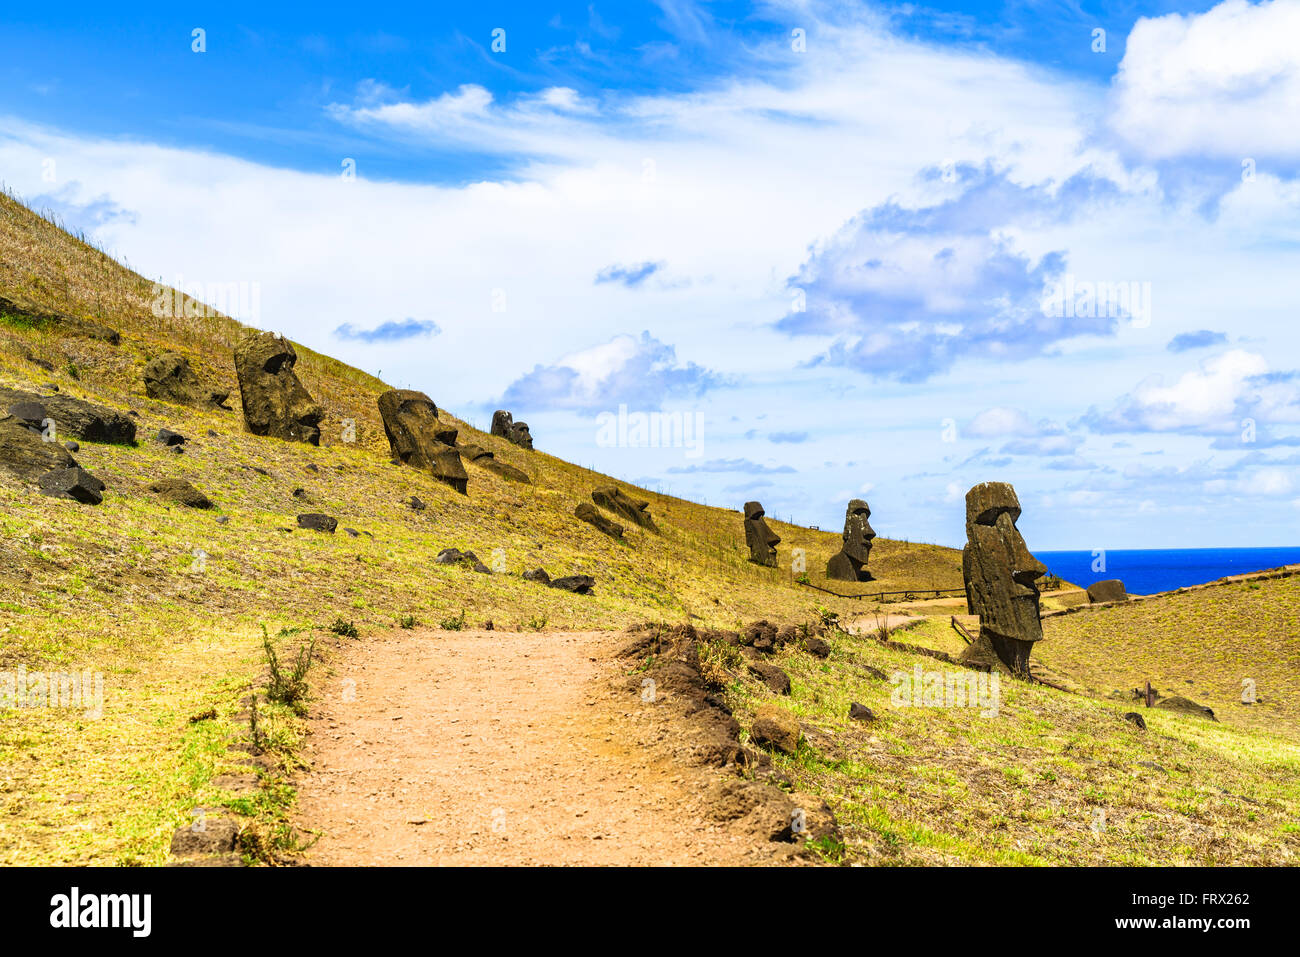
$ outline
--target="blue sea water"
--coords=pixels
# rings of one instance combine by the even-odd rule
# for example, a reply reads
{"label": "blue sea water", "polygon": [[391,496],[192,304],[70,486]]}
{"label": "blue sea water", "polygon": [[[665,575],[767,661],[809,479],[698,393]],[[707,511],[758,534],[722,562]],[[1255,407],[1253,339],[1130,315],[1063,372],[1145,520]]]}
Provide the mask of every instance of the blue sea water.
{"label": "blue sea water", "polygon": [[1034,551],[1035,555],[1053,574],[1082,587],[1104,579],[1121,579],[1130,594],[1148,594],[1211,581],[1227,576],[1252,572],[1300,562],[1300,546],[1290,547],[1108,550],[1104,552],[1105,570],[1094,572],[1091,568],[1097,559],[1092,551]]}

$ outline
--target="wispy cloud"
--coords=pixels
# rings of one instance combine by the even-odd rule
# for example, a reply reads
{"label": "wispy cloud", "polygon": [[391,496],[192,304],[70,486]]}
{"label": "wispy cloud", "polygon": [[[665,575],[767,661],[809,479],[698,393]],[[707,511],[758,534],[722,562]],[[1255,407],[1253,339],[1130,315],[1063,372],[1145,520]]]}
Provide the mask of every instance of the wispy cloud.
{"label": "wispy cloud", "polygon": [[439,335],[442,329],[433,320],[417,320],[408,318],[402,321],[390,321],[381,324],[372,329],[357,329],[349,323],[342,324],[335,328],[334,335],[342,340],[363,342],[370,344],[402,341],[420,337]]}
{"label": "wispy cloud", "polygon": [[1226,334],[1209,330],[1198,331],[1178,334],[1167,344],[1167,350],[1176,353],[1223,344],[1227,342]]}
{"label": "wispy cloud", "polygon": [[652,275],[664,268],[665,263],[648,261],[633,265],[611,265],[600,270],[595,279],[595,284],[618,283],[630,288],[635,288]]}
{"label": "wispy cloud", "polygon": [[667,471],[674,474],[707,473],[722,473],[735,472],[751,474],[794,474],[797,470],[788,465],[770,466],[760,464],[744,458],[730,458],[728,459],[715,459],[687,466],[671,466]]}

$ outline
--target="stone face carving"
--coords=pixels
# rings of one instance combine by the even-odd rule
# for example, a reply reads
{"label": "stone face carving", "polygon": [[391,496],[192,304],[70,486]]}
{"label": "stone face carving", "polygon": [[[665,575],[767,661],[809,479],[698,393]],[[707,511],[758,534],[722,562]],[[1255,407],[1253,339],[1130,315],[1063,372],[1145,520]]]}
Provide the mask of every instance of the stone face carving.
{"label": "stone face carving", "polygon": [[651,531],[659,531],[648,511],[648,501],[632,498],[615,486],[601,487],[592,492],[592,500],[599,506]]}
{"label": "stone face carving", "polygon": [[1023,675],[1029,672],[1028,660],[1034,643],[1043,637],[1039,615],[1040,597],[1035,583],[1047,570],[1030,552],[1016,525],[1022,510],[1014,488],[1008,483],[990,482],[974,486],[966,495],[966,528],[968,540],[963,552],[963,570],[969,613],[980,615],[980,639],[967,650],[976,655],[986,641],[1001,662],[1014,673]]}
{"label": "stone face carving", "polygon": [[531,477],[521,469],[495,458],[495,453],[484,449],[477,444],[469,443],[459,447],[462,458],[512,481],[531,484]]}
{"label": "stone face carving", "polygon": [[615,538],[621,538],[625,532],[623,526],[610,520],[599,511],[592,504],[583,502],[577,505],[574,513],[577,518],[592,525],[605,534]]}
{"label": "stone face carving", "polygon": [[467,475],[459,452],[455,447],[457,430],[439,422],[436,405],[424,393],[412,390],[391,390],[378,397],[378,406],[394,459],[404,464],[428,471],[436,478],[463,494],[467,492]]}
{"label": "stone face carving", "polygon": [[209,409],[219,408],[227,409],[226,402],[229,392],[204,389],[187,358],[177,353],[166,353],[148,362],[143,371],[146,394],[150,398]]}
{"label": "stone face carving", "polygon": [[867,567],[875,533],[869,522],[870,508],[864,500],[853,499],[847,505],[842,549],[828,561],[826,572],[826,578],[842,581],[872,581],[873,577]]}
{"label": "stone face carving", "polygon": [[249,335],[234,350],[235,365],[241,392],[245,420],[250,433],[319,445],[320,435],[319,425],[325,412],[312,398],[293,371],[298,356],[289,341],[268,331]]}
{"label": "stone face carving", "polygon": [[770,567],[776,567],[776,545],[780,542],[780,538],[768,528],[764,520],[765,512],[761,504],[757,501],[744,503],[744,524],[746,543],[751,553],[750,561]]}
{"label": "stone face carving", "polygon": [[512,414],[504,410],[496,410],[493,415],[491,430],[492,435],[503,437],[515,444],[529,450],[533,449],[533,441],[527,423],[523,422],[514,422]]}

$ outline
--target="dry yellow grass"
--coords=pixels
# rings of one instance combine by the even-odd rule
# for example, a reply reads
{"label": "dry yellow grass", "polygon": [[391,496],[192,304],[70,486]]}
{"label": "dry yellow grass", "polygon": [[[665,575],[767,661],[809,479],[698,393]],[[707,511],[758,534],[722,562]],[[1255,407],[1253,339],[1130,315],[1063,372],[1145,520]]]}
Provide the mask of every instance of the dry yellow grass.
{"label": "dry yellow grass", "polygon": [[[795,622],[812,620],[821,606],[848,619],[870,611],[871,602],[839,599],[796,584],[789,569],[792,548],[806,549],[810,582],[824,585],[824,561],[840,547],[839,534],[769,521],[781,539],[778,570],[748,563],[740,514],[623,486],[648,501],[662,535],[633,529],[618,543],[573,518],[573,507],[609,479],[540,452],[529,453],[461,424],[462,440],[477,442],[533,476],[533,485],[516,485],[469,464],[470,495],[460,496],[423,473],[391,465],[375,402],[383,382],[300,346],[298,372],[327,412],[320,449],[249,436],[238,413],[202,412],[145,399],[140,372],[161,351],[182,351],[204,381],[238,394],[229,351],[245,330],[228,317],[167,319],[152,316],[153,284],[0,195],[0,294],[28,307],[92,318],[121,332],[120,346],[0,318],[0,384],[30,388],[54,381],[67,393],[138,413],[141,442],[136,449],[83,443],[78,460],[109,483],[105,502],[96,509],[46,498],[0,476],[0,668],[90,669],[106,675],[105,713],[98,721],[58,708],[0,711],[0,863],[162,863],[171,833],[199,805],[274,817],[293,796],[275,784],[263,808],[215,791],[211,782],[228,765],[242,700],[262,670],[261,627],[303,629],[302,640],[340,616],[364,629],[455,618],[513,628],[612,628],[647,618],[728,627],[759,617]],[[882,688],[863,677],[862,666],[910,668],[916,658],[845,637],[828,663],[787,652],[800,716],[840,739],[786,764],[801,782],[828,795],[846,825],[850,859],[897,862],[1288,861],[1295,850],[1295,746],[1263,732],[1210,725],[1173,715],[1153,716],[1150,738],[1135,740],[1112,704],[1021,687],[1009,689],[1009,724],[986,728],[964,713],[907,712],[867,734],[842,718],[850,696],[880,708]],[[936,546],[876,540],[870,586],[830,586],[851,593],[960,586],[960,553]],[[1097,639],[1081,632],[1089,615],[1050,626],[1043,654],[1058,642],[1061,667],[1086,671]],[[190,479],[217,503],[218,513],[191,512],[162,503],[146,490],[152,480],[174,476]],[[502,557],[510,574],[486,576],[432,562],[439,549],[451,546]],[[580,597],[526,583],[517,573],[540,565],[553,574],[594,574],[597,594]],[[904,639],[926,645],[952,640],[946,617],[961,602],[913,606],[935,617]],[[327,536],[296,530],[294,516],[320,510],[364,534]],[[1266,701],[1284,698],[1295,658],[1282,657],[1259,684]],[[1123,839],[1089,843],[1093,807],[1112,808]],[[146,439],[164,425],[192,438],[176,457]],[[1164,765],[1169,777],[1152,778],[1131,767],[1140,757]],[[342,442],[344,419],[357,422],[356,443]],[[733,688],[742,715],[755,688]],[[219,718],[191,725],[187,718],[210,708]],[[403,505],[412,494],[429,504],[423,513]],[[1217,788],[1261,802],[1227,802]],[[1118,662],[1132,645],[1110,649]],[[276,732],[292,738],[292,720]]]}

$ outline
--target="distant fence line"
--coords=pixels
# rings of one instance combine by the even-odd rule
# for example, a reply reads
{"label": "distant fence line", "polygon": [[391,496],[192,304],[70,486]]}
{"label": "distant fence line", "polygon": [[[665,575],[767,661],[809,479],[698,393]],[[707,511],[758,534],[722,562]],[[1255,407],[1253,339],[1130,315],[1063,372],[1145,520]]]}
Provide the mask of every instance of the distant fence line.
{"label": "distant fence line", "polygon": [[844,594],[809,582],[796,579],[796,583],[840,598],[859,600],[884,600],[896,596],[902,596],[901,601],[911,601],[925,598],[964,597],[966,593],[964,587],[956,588],[929,588],[857,594]]}

